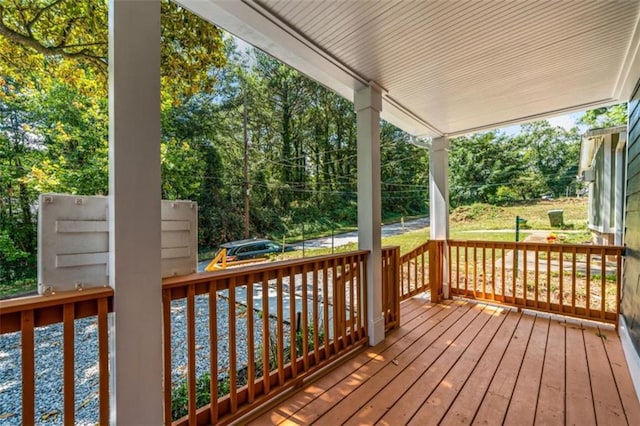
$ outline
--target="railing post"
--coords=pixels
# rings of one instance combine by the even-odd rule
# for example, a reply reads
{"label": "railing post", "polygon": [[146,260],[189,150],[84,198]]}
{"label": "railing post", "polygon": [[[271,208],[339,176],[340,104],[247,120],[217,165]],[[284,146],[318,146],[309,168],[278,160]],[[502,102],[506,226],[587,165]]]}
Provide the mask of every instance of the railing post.
{"label": "railing post", "polygon": [[392,257],[393,266],[392,270],[393,276],[393,281],[391,289],[393,293],[393,297],[395,313],[394,315],[395,323],[395,327],[399,327],[400,323],[400,284],[401,286],[400,277],[400,247],[395,247]]}
{"label": "railing post", "polygon": [[440,240],[431,240],[429,243],[429,273],[430,295],[431,301],[435,303],[439,302],[443,297],[443,257],[444,241]]}

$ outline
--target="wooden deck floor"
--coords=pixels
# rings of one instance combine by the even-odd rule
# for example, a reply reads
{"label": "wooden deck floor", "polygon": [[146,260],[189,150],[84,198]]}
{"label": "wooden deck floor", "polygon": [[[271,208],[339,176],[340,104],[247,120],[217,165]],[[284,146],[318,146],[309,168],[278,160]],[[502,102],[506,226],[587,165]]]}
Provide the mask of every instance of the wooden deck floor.
{"label": "wooden deck floor", "polygon": [[251,424],[335,425],[340,424],[365,425],[435,424],[540,425],[640,425],[640,406],[633,388],[618,336],[610,329],[572,323],[461,301],[449,301],[436,305],[414,298],[402,304],[402,326],[388,335],[384,342],[359,354],[317,381],[305,386],[291,397],[256,419]]}

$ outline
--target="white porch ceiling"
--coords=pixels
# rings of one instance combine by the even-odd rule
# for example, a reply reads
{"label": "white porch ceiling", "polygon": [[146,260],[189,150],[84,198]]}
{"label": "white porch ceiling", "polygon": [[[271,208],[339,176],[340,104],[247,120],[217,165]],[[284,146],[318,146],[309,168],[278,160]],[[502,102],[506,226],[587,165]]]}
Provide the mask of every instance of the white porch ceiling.
{"label": "white porch ceiling", "polygon": [[412,134],[422,136],[459,135],[629,100],[634,85],[640,77],[640,0],[573,0],[437,1],[360,0],[342,1],[309,0],[301,1],[254,0],[178,0],[181,4],[224,29],[285,62],[349,99],[353,100],[353,92],[372,81],[384,90],[383,117]]}

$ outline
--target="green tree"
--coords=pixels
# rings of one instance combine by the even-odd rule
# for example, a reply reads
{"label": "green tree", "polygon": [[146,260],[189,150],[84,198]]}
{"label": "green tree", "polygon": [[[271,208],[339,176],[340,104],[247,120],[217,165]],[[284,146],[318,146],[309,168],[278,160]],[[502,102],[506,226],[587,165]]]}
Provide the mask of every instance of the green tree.
{"label": "green tree", "polygon": [[450,177],[451,205],[455,206],[477,202],[489,203],[507,201],[511,198],[510,192],[505,190],[523,171],[523,163],[510,138],[497,132],[489,132],[451,139],[451,144],[449,165],[450,169]]}
{"label": "green tree", "polygon": [[[26,69],[43,67],[42,71],[50,74],[54,73],[64,79],[71,70],[66,59],[72,59],[75,67],[87,67],[93,70],[96,78],[100,78],[105,96],[108,58],[108,31],[107,0],[4,0],[0,5],[0,57],[4,66],[0,66],[0,73],[17,75]],[[223,43],[220,30],[173,2],[165,0],[161,3],[162,21],[161,68],[163,87],[175,103],[181,96],[209,90],[213,87],[214,80],[209,67],[220,67],[224,65]]]}
{"label": "green tree", "polygon": [[30,111],[31,98],[28,93],[23,92],[22,88],[13,81],[0,78],[0,282],[10,282],[20,279],[35,278],[36,221],[33,211],[33,200],[36,195],[29,186],[27,177],[31,167],[39,158],[41,142],[37,135],[30,130],[36,119]]}
{"label": "green tree", "polygon": [[586,111],[584,115],[579,120],[579,124],[583,124],[588,126],[591,128],[602,128],[620,126],[627,124],[627,103],[624,103],[611,106],[598,108]]}

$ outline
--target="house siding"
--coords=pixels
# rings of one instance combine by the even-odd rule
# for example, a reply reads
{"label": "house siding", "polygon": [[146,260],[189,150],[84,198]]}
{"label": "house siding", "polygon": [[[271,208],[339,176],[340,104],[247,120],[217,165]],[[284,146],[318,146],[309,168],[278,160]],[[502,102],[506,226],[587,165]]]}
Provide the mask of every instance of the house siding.
{"label": "house siding", "polygon": [[627,174],[626,208],[625,219],[625,236],[626,256],[624,272],[621,311],[626,321],[631,339],[637,351],[640,352],[640,83],[639,81],[629,104],[629,135],[627,157],[628,161]]}
{"label": "house siding", "polygon": [[590,184],[589,201],[590,205],[589,214],[590,212],[589,223],[590,227],[595,230],[602,229],[603,223],[603,205],[602,205],[604,181],[605,177],[604,168],[604,144],[600,143],[595,155],[594,168],[594,181]]}

